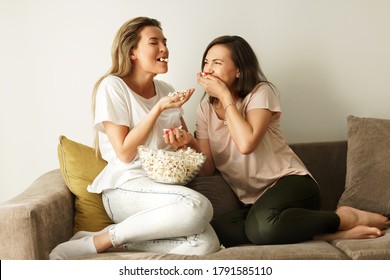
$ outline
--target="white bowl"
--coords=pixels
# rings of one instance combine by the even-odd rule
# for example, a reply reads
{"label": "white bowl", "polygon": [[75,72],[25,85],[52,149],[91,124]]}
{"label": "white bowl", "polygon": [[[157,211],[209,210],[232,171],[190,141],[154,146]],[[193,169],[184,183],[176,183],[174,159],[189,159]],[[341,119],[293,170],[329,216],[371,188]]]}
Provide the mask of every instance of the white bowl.
{"label": "white bowl", "polygon": [[138,147],[138,154],[143,168],[151,179],[157,182],[171,184],[185,185],[191,181],[199,172],[203,165],[206,159],[206,155],[189,150],[191,149],[185,150],[172,151],[164,150],[154,150],[142,145]]}

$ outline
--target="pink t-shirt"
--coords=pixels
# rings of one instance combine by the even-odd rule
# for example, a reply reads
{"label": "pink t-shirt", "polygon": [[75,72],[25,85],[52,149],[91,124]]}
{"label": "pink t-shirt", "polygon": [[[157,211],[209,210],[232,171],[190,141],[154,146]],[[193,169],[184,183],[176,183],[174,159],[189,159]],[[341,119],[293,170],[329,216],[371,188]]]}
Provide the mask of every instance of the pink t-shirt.
{"label": "pink t-shirt", "polygon": [[202,101],[197,112],[196,135],[197,139],[209,139],[211,150],[215,165],[241,201],[246,204],[254,203],[263,193],[266,189],[274,185],[278,179],[287,175],[310,175],[303,163],[288,145],[280,130],[280,122],[281,110],[278,97],[269,85],[265,84],[261,84],[256,90],[248,95],[242,100],[239,101],[236,105],[241,114],[245,117],[248,111],[255,109],[264,108],[268,109],[274,113],[271,121],[264,135],[262,140],[254,151],[248,155],[244,155],[240,153],[232,139],[227,126],[223,121],[219,119],[207,98]]}

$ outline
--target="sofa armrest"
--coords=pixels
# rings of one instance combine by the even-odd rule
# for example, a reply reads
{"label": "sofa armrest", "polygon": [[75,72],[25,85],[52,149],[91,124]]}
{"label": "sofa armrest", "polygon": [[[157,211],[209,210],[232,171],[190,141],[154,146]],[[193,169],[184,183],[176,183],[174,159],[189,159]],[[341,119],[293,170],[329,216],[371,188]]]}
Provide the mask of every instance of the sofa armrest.
{"label": "sofa armrest", "polygon": [[37,179],[32,185],[19,195],[10,200],[0,204],[0,259],[4,260],[7,259],[19,260],[24,259],[47,259],[50,252],[56,245],[69,239],[72,235],[74,211],[74,199],[73,194],[69,191],[64,182],[59,169],[44,174]]}

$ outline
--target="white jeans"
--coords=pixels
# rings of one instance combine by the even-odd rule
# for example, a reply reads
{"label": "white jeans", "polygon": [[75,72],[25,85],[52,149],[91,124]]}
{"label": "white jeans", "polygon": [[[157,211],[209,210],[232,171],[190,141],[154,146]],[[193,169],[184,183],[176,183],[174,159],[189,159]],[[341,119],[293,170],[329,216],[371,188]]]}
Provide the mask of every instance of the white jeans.
{"label": "white jeans", "polygon": [[123,245],[124,249],[155,252],[199,255],[212,253],[219,250],[220,244],[217,236],[209,223],[213,213],[212,205],[205,196],[189,188],[181,186],[156,183],[147,177],[141,177],[127,182],[118,188],[103,190],[103,203],[108,214],[115,224],[109,231],[110,237],[114,248]]}

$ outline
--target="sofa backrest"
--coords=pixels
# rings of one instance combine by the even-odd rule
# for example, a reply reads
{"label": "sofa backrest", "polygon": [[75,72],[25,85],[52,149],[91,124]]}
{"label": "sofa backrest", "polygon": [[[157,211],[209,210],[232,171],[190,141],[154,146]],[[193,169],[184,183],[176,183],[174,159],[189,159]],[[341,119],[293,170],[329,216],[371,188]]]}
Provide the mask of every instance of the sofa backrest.
{"label": "sofa backrest", "polygon": [[290,144],[290,146],[301,159],[320,186],[321,192],[321,209],[326,210],[335,210],[339,199],[345,188],[346,166],[347,145],[347,141],[335,141],[331,142],[320,142],[304,143]]}

